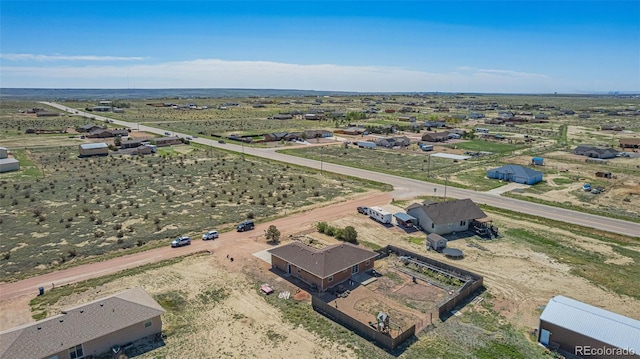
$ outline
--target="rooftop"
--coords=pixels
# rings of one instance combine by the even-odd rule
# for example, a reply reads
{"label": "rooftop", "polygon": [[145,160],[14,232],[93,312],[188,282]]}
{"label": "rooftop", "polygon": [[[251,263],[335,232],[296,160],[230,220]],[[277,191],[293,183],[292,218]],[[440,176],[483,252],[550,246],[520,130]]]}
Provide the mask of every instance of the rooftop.
{"label": "rooftop", "polygon": [[640,353],[640,321],[627,317],[569,298],[562,296],[557,296],[551,299],[540,316],[540,320],[556,325],[619,348],[626,348],[632,350],[636,353]]}

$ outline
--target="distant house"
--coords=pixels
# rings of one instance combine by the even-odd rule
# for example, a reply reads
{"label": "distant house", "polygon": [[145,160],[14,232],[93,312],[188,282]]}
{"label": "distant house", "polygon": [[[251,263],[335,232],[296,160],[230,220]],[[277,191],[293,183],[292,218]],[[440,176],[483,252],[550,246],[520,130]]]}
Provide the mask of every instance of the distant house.
{"label": "distant house", "polygon": [[304,115],[304,119],[307,120],[321,120],[323,119],[323,115],[319,113],[308,113]]}
{"label": "distant house", "polygon": [[361,127],[353,126],[343,129],[334,131],[334,133],[339,133],[349,135],[360,135],[364,133],[365,132],[367,132],[365,128]]}
{"label": "distant house", "polygon": [[415,203],[406,208],[406,212],[417,219],[419,226],[429,233],[434,233],[442,235],[454,232],[467,231],[472,220],[488,217],[471,199],[464,199],[445,202],[432,202],[426,201],[421,204]]}
{"label": "distant house", "polygon": [[487,177],[493,179],[500,179],[509,182],[513,182],[531,185],[542,181],[543,173],[523,166],[510,164],[497,168],[491,169],[487,171]]}
{"label": "distant house", "polygon": [[443,142],[448,140],[449,138],[449,132],[434,132],[430,133],[426,133],[421,136],[422,141],[431,142]]}
{"label": "distant house", "polygon": [[264,135],[264,140],[267,142],[279,141],[285,139],[285,138],[288,134],[288,132],[277,132],[273,133],[269,133]]}
{"label": "distant house", "polygon": [[357,273],[364,272],[374,268],[374,261],[378,254],[368,249],[348,243],[337,244],[321,249],[316,249],[298,242],[293,242],[270,250],[272,267],[280,270],[294,277],[299,279],[322,292],[347,280]]}
{"label": "distant house", "polygon": [[79,144],[79,157],[102,156],[108,156],[108,145],[105,143],[88,143],[84,144]]}
{"label": "distant house", "polygon": [[77,128],[76,129],[78,132],[87,133],[93,132],[99,130],[103,130],[104,128],[98,125],[92,124],[86,124]]}
{"label": "distant house", "polygon": [[161,316],[165,311],[158,303],[141,288],[137,287],[123,292],[63,311],[58,315],[26,325],[13,328],[0,333],[0,359],[29,358],[39,359],[64,358],[93,358],[110,352],[113,347],[127,344],[137,340],[158,335],[162,330]]}
{"label": "distant house", "polygon": [[484,120],[485,125],[486,124],[496,124],[494,125],[502,124],[506,121],[505,120],[500,118],[488,118]]}
{"label": "distant house", "polygon": [[107,112],[111,111],[112,107],[110,106],[94,106],[92,109],[92,111],[97,112]]}
{"label": "distant house", "polygon": [[442,121],[425,121],[424,123],[424,127],[431,128],[442,128],[446,127],[446,122]]}
{"label": "distant house", "polygon": [[152,143],[153,143],[158,147],[165,147],[169,146],[182,144],[182,142],[178,137],[172,136],[170,137],[164,137],[156,138],[152,139]]}
{"label": "distant house", "polygon": [[484,118],[485,116],[484,114],[480,113],[471,112],[470,114],[469,112],[469,118],[472,119],[477,119]]}
{"label": "distant house", "polygon": [[293,115],[292,115],[289,113],[281,113],[273,116],[270,118],[277,120],[288,120],[293,119]]}
{"label": "distant house", "polygon": [[625,128],[625,126],[623,126],[615,124],[602,124],[599,128],[603,131],[607,130],[614,131],[623,131]]}
{"label": "distant house", "polygon": [[92,138],[103,138],[118,137],[118,136],[122,137],[126,137],[130,134],[128,130],[105,129],[104,129],[98,129],[91,131],[87,136],[87,137]]}
{"label": "distant house", "polygon": [[44,111],[38,111],[37,113],[36,111],[36,116],[39,117],[55,117],[60,115],[60,114],[56,112]]}
{"label": "distant house", "polygon": [[143,139],[132,139],[134,140],[130,140],[122,141],[120,146],[122,149],[135,148],[136,148],[143,145],[143,142],[147,142],[147,140]]}
{"label": "distant house", "polygon": [[543,113],[538,113],[534,115],[534,119],[539,120],[544,120],[549,119],[549,116],[547,114]]}
{"label": "distant house", "polygon": [[376,145],[388,148],[402,147],[406,147],[410,145],[410,141],[408,137],[404,136],[400,137],[393,137],[383,138],[375,140]]}
{"label": "distant house", "polygon": [[620,147],[625,148],[636,148],[634,149],[640,148],[640,138],[620,138],[619,143]]}
{"label": "distant house", "polygon": [[570,357],[599,358],[640,358],[640,321],[587,304],[564,296],[555,296],[548,302],[540,316],[537,337],[539,343],[572,355]]}
{"label": "distant house", "polygon": [[333,137],[333,132],[326,130],[307,130],[305,131],[304,132],[305,136],[307,139],[320,138],[326,138]]}
{"label": "distant house", "polygon": [[599,148],[594,146],[584,145],[579,145],[573,150],[574,154],[585,156],[591,158],[604,159],[613,158],[618,155],[618,151],[612,148]]}

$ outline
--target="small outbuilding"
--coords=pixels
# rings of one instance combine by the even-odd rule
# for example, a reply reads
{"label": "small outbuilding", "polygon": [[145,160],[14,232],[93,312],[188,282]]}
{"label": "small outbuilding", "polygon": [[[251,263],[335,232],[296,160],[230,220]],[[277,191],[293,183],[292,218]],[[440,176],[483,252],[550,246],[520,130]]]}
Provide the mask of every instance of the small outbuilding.
{"label": "small outbuilding", "polygon": [[532,160],[532,165],[535,165],[540,166],[544,165],[544,159],[541,157],[533,157]]}
{"label": "small outbuilding", "polygon": [[447,244],[447,239],[435,233],[431,233],[427,235],[427,250],[432,249],[430,250],[440,251],[446,248]]}
{"label": "small outbuilding", "polygon": [[79,144],[79,157],[100,156],[108,156],[108,145],[105,143],[88,143],[84,144]]}
{"label": "small outbuilding", "polygon": [[506,165],[501,167],[488,170],[487,173],[487,177],[493,179],[498,179],[506,181],[532,185],[541,181],[543,177],[543,173],[529,168],[517,165]]}

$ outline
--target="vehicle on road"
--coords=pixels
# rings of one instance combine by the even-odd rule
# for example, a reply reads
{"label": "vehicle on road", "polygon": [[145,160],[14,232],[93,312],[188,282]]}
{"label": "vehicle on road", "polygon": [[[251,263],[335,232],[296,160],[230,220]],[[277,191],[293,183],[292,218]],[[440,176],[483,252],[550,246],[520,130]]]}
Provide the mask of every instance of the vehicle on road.
{"label": "vehicle on road", "polygon": [[177,238],[171,242],[171,247],[182,247],[180,246],[190,245],[191,243],[190,237],[186,236],[182,236]]}
{"label": "vehicle on road", "polygon": [[186,139],[187,140],[191,141],[192,139],[193,141],[193,138],[189,136],[187,136]]}
{"label": "vehicle on road", "polygon": [[364,206],[358,206],[357,209],[358,213],[363,214],[368,214],[368,207]]}
{"label": "vehicle on road", "polygon": [[237,225],[237,227],[236,227],[238,232],[243,232],[249,230],[253,230],[255,227],[254,222],[251,220],[247,220]]}
{"label": "vehicle on road", "polygon": [[219,236],[219,234],[217,230],[211,230],[209,231],[208,231],[202,235],[202,240],[213,240],[218,238]]}
{"label": "vehicle on road", "polygon": [[172,134],[169,132],[164,132],[165,135],[169,136]]}
{"label": "vehicle on road", "polygon": [[223,144],[225,144],[225,141],[221,140],[219,140],[218,143]]}

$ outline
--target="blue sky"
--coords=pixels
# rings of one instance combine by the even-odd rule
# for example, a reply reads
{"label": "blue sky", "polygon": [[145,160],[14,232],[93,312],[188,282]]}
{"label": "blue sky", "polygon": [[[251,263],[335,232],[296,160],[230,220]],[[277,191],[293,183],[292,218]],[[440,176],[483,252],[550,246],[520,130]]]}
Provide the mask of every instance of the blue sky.
{"label": "blue sky", "polygon": [[411,91],[531,93],[584,93],[604,91],[640,91],[640,1],[273,1],[24,1],[0,0],[0,87],[88,88],[270,88],[351,91]]}

